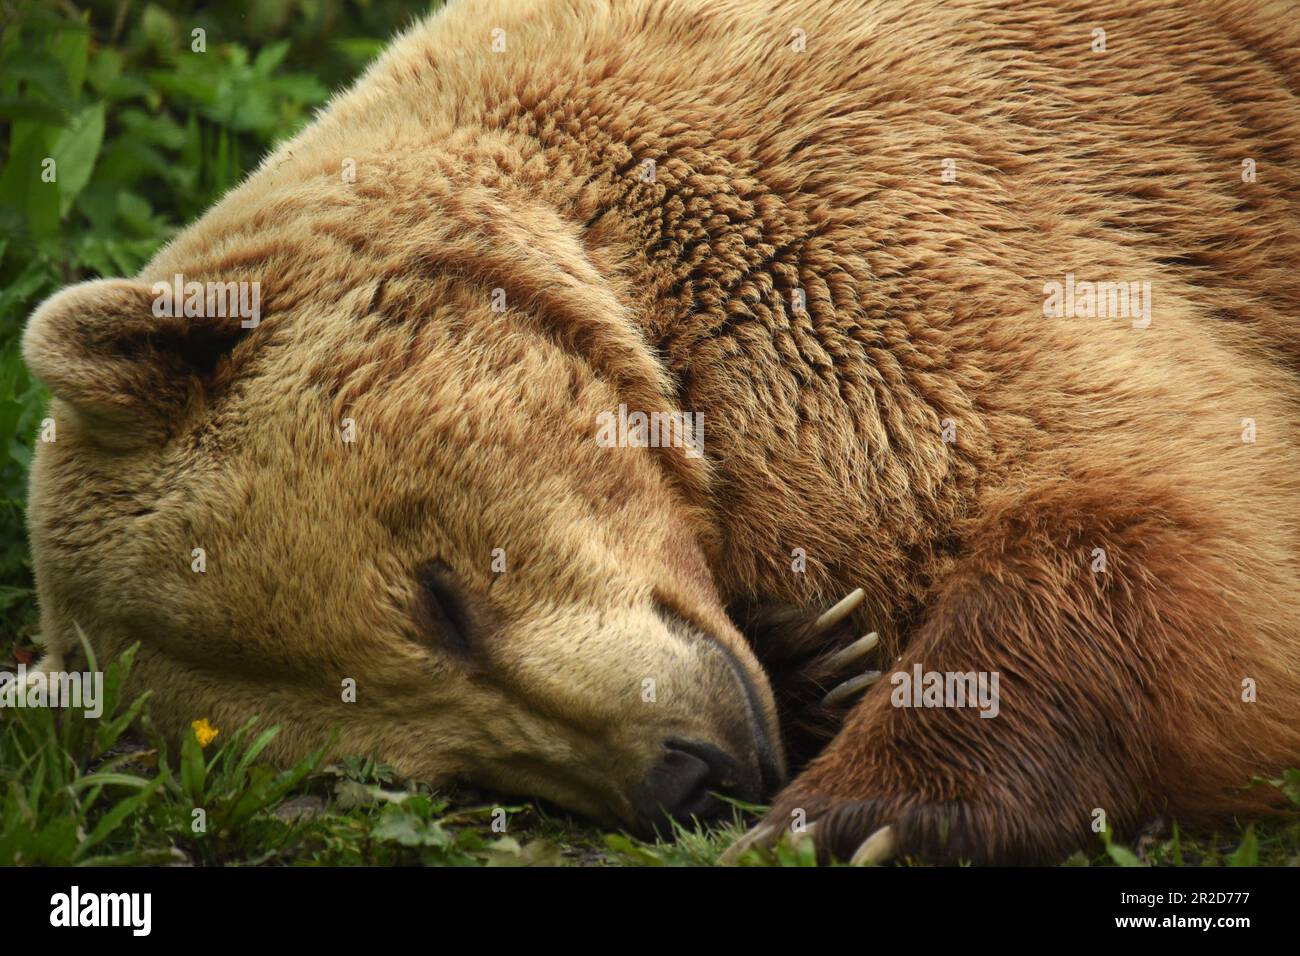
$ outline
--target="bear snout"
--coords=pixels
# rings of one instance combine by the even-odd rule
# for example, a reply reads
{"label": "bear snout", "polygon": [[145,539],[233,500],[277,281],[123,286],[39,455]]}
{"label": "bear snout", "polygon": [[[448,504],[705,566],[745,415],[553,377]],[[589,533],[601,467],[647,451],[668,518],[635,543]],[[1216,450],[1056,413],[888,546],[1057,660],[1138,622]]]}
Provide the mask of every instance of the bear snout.
{"label": "bear snout", "polygon": [[672,836],[672,822],[691,826],[693,821],[712,822],[729,815],[733,806],[726,798],[754,804],[771,799],[785,782],[785,768],[776,728],[762,701],[762,695],[754,677],[734,652],[715,636],[695,630],[692,638],[706,651],[701,669],[713,678],[705,682],[713,707],[712,719],[697,727],[701,734],[666,733],[660,744],[660,753],[630,796],[634,829],[646,836]]}
{"label": "bear snout", "polygon": [[671,835],[670,821],[690,826],[693,820],[708,822],[722,818],[730,806],[722,797],[731,797],[750,803],[760,802],[765,796],[764,780],[767,775],[761,761],[742,761],[713,744],[670,737],[663,742],[664,756],[649,772],[633,800],[637,827],[644,835]]}

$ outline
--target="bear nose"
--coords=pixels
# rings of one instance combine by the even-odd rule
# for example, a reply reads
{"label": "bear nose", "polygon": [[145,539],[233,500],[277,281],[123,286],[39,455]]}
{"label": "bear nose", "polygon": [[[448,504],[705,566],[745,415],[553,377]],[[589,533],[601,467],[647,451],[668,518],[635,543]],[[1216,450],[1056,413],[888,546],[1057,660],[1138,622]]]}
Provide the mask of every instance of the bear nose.
{"label": "bear nose", "polygon": [[671,836],[669,820],[689,826],[692,820],[710,822],[722,816],[730,805],[719,796],[729,796],[751,804],[762,798],[762,774],[758,767],[748,768],[718,747],[707,743],[671,738],[664,741],[665,755],[649,772],[634,798],[634,805],[642,832],[656,832]]}

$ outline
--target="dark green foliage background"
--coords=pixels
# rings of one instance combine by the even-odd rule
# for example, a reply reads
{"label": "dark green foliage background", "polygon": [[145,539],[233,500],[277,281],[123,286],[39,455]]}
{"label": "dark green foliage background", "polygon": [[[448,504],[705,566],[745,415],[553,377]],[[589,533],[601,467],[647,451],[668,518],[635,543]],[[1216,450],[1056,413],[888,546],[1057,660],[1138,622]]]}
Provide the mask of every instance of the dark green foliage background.
{"label": "dark green foliage background", "polygon": [[[30,643],[37,623],[23,513],[28,469],[47,396],[21,363],[20,340],[25,320],[42,299],[65,284],[89,277],[134,275],[155,250],[241,179],[270,148],[302,127],[334,91],[350,82],[393,34],[430,9],[428,0],[266,0],[208,3],[102,0],[81,4],[51,0],[0,0],[0,640],[0,660]],[[56,160],[56,182],[42,182],[42,161],[48,156]],[[195,29],[205,30],[206,52],[191,50]]]}

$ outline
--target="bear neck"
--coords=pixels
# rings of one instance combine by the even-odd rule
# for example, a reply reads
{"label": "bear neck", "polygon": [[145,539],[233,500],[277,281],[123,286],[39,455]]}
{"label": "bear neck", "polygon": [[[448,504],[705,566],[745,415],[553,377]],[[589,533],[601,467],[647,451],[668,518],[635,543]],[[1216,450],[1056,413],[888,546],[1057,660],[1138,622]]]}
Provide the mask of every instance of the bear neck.
{"label": "bear neck", "polygon": [[[713,132],[650,119],[629,128],[619,112],[566,114],[563,97],[553,96],[524,108],[509,126],[518,134],[521,163],[537,160],[550,174],[535,189],[557,213],[573,224],[586,257],[626,305],[625,314],[668,376],[676,408],[701,414],[706,424],[705,456],[711,480],[704,504],[719,538],[709,556],[725,597],[743,596],[761,580],[770,594],[790,590],[784,556],[809,541],[832,562],[858,563],[837,540],[844,530],[814,505],[856,486],[862,508],[849,519],[884,557],[875,590],[905,612],[922,598],[924,572],[951,559],[927,540],[930,528],[954,521],[993,469],[975,400],[978,389],[959,369],[943,369],[930,343],[929,315],[910,307],[905,278],[873,275],[869,248],[889,244],[818,196],[777,178],[743,143],[716,141]],[[934,436],[945,418],[964,422],[966,442],[946,447],[945,455],[915,454],[909,449],[919,436]],[[625,115],[650,116],[654,108],[639,103]],[[918,387],[947,374],[940,388]],[[763,502],[784,501],[776,512]]]}

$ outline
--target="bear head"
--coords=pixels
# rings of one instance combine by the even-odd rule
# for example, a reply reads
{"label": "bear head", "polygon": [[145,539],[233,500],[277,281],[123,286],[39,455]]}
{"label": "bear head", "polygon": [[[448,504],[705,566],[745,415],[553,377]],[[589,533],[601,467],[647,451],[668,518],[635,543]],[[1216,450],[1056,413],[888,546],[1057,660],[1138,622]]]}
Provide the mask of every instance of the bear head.
{"label": "bear head", "polygon": [[159,253],[135,278],[86,281],[55,294],[32,315],[24,342],[27,363],[53,394],[54,440],[41,444],[32,469],[29,522],[49,669],[58,669],[82,632],[103,656],[140,642],[133,683],[152,692],[154,720],[178,732],[200,717],[230,728],[255,716],[283,727],[268,754],[291,762],[338,730],[337,753],[375,754],[409,776],[433,782],[461,779],[496,790],[545,798],[594,818],[644,829],[664,818],[711,817],[725,808],[716,793],[756,802],[774,790],[784,773],[772,696],[763,671],[727,614],[709,573],[710,532],[697,498],[708,466],[678,448],[608,447],[596,440],[599,417],[618,407],[666,408],[673,385],[567,223],[446,160],[392,156],[379,145],[358,182],[341,181],[327,148],[284,151]]}

